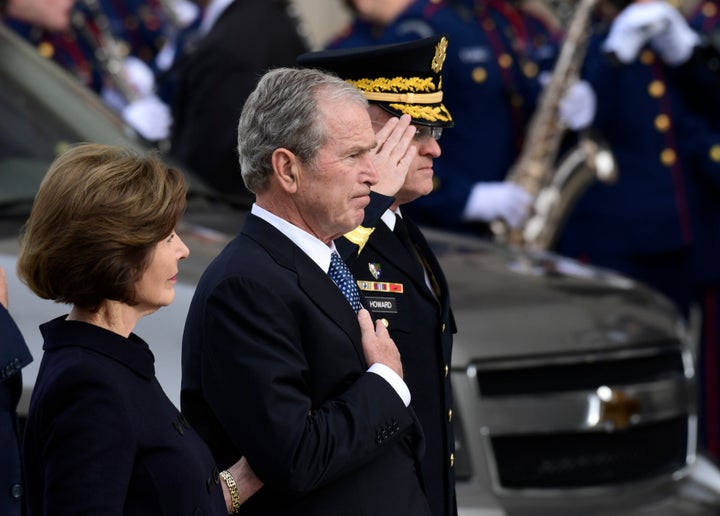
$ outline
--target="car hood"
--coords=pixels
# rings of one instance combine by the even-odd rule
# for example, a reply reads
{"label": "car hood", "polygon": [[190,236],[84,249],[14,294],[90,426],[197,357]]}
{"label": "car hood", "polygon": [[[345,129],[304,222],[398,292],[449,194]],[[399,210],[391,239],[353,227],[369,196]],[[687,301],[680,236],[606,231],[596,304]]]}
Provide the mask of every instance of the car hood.
{"label": "car hood", "polygon": [[453,366],[460,367],[477,360],[553,355],[623,347],[673,338],[684,330],[683,323],[670,301],[646,286],[614,272],[586,265],[551,253],[529,252],[474,238],[462,237],[425,229],[425,234],[432,243],[447,277],[457,329],[453,350]]}

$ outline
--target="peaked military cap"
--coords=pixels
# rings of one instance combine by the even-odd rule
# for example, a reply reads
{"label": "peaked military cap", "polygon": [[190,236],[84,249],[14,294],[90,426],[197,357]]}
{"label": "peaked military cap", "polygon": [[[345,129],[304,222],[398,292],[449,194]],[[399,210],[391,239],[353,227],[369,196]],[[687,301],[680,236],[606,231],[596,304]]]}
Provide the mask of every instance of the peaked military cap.
{"label": "peaked military cap", "polygon": [[319,69],[333,73],[361,90],[370,102],[377,104],[395,116],[409,114],[415,124],[440,127],[450,127],[454,125],[451,115],[442,102],[442,67],[445,60],[448,40],[443,34],[404,43],[309,52],[298,56],[297,61],[300,66]]}

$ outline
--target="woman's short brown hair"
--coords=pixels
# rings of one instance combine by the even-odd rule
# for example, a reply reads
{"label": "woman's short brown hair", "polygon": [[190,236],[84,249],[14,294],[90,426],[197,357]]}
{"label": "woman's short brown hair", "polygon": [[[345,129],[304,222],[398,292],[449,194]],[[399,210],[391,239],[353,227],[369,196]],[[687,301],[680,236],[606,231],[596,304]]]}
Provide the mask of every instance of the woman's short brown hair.
{"label": "woman's short brown hair", "polygon": [[125,148],[96,144],[78,144],[57,157],[50,167],[41,184],[25,227],[17,267],[18,274],[38,296],[94,311],[106,300],[114,300],[133,305],[135,297],[135,285],[148,265],[156,244],[172,233],[185,209],[187,188],[184,176],[180,171],[168,167],[154,154],[143,156]]}

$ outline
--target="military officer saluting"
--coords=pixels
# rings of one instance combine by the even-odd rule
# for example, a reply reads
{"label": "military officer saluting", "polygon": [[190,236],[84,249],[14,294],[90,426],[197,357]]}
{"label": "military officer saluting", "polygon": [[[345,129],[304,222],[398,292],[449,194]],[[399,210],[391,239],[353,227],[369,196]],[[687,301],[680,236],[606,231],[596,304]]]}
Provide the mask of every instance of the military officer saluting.
{"label": "military officer saluting", "polygon": [[[413,394],[412,404],[421,422],[426,439],[425,454],[421,466],[428,499],[434,515],[449,515],[457,513],[454,486],[454,441],[452,423],[452,397],[449,370],[453,335],[456,331],[445,277],[436,258],[418,227],[402,213],[401,206],[431,192],[433,187],[433,161],[442,154],[438,141],[444,129],[452,127],[454,121],[443,103],[441,73],[448,41],[442,34],[407,43],[310,53],[298,57],[299,64],[333,72],[362,90],[370,103],[369,112],[379,141],[388,147],[393,140],[379,135],[398,117],[402,117],[397,128],[410,121],[416,130],[408,135],[415,150],[405,156],[405,163],[409,163],[402,185],[392,199],[376,194],[366,210],[362,226],[336,241],[336,245],[348,264],[375,317],[386,319],[388,329],[402,356],[405,380]],[[381,179],[375,189],[393,179],[397,171],[377,164]],[[379,151],[389,157],[394,153]]]}

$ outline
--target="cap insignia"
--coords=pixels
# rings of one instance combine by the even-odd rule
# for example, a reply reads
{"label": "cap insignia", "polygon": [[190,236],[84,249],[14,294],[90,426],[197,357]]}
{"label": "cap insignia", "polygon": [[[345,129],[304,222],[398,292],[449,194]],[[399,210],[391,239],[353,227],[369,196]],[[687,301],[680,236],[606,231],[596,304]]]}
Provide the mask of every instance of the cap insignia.
{"label": "cap insignia", "polygon": [[440,73],[442,69],[446,56],[446,51],[448,44],[448,38],[442,37],[435,47],[435,54],[432,61],[431,66],[432,70],[436,73]]}

